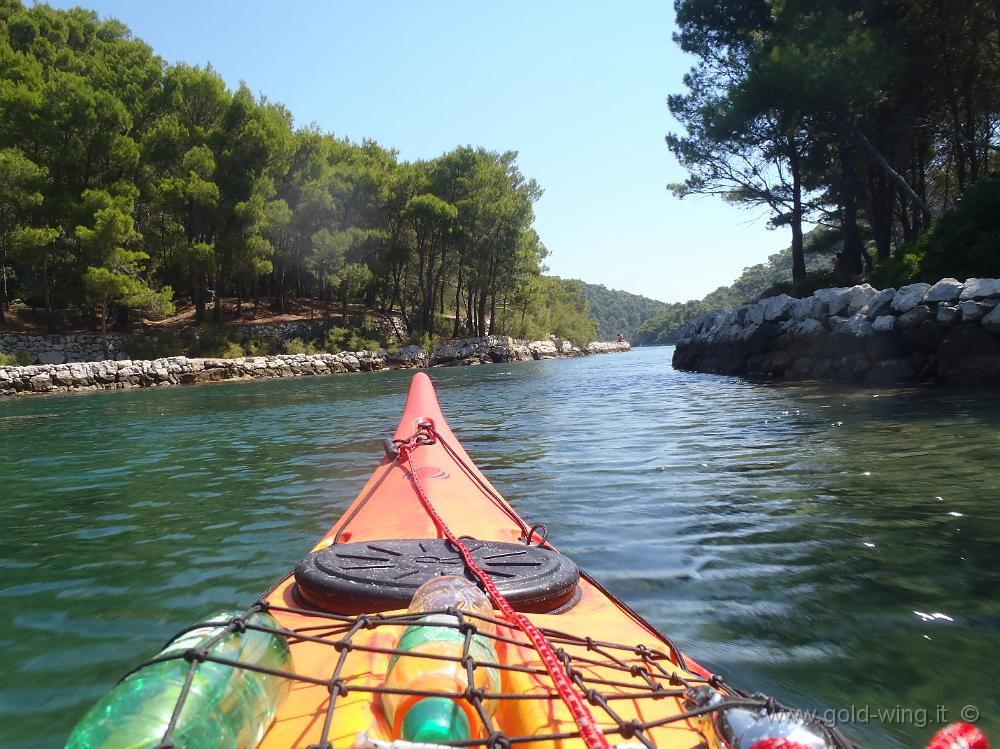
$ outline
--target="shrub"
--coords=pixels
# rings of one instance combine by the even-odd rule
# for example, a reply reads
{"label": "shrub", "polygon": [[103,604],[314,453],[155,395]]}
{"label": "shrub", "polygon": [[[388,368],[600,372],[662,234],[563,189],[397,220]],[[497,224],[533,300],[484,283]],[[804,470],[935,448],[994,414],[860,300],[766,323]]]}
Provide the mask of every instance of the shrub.
{"label": "shrub", "polygon": [[316,347],[312,342],[306,343],[300,338],[293,338],[283,342],[282,346],[286,354],[314,354],[319,352]]}
{"label": "shrub", "polygon": [[222,348],[221,352],[218,354],[219,358],[229,359],[242,358],[245,354],[243,347],[239,343],[233,342],[229,342],[226,346]]}
{"label": "shrub", "polygon": [[243,347],[247,356],[266,356],[278,353],[280,346],[279,342],[276,336],[255,336],[244,342]]}
{"label": "shrub", "polygon": [[346,344],[350,336],[350,332],[347,328],[339,327],[330,327],[322,338],[317,341],[317,345],[323,350],[327,352],[334,353],[347,350]]}
{"label": "shrub", "polygon": [[8,354],[0,353],[0,366],[27,366],[33,364],[35,360],[33,355],[28,351],[24,349],[20,349],[12,354]]}
{"label": "shrub", "polygon": [[[236,344],[232,332],[221,326],[207,325],[199,330],[196,342],[189,349],[189,355],[205,357],[233,358],[231,345]],[[239,352],[238,356],[242,356],[242,345]]]}
{"label": "shrub", "polygon": [[403,347],[414,345],[419,347],[427,351],[431,351],[435,344],[435,337],[428,333],[417,331],[412,331],[403,343]]}

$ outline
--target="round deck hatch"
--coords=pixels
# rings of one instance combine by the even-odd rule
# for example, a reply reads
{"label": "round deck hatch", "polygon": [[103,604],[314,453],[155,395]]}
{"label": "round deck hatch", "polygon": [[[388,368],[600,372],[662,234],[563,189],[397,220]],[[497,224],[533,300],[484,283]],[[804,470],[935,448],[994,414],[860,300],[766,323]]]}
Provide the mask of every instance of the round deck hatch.
{"label": "round deck hatch", "polygon": [[[299,595],[311,604],[332,612],[347,614],[373,613],[407,607],[417,587],[432,577],[444,574],[474,578],[466,571],[461,557],[445,539],[417,539],[357,542],[334,545],[311,554],[299,563],[294,572]],[[490,575],[499,589],[516,610],[528,613],[550,613],[570,607],[578,597],[579,570],[572,560],[552,550],[521,544],[463,539],[477,564]]]}

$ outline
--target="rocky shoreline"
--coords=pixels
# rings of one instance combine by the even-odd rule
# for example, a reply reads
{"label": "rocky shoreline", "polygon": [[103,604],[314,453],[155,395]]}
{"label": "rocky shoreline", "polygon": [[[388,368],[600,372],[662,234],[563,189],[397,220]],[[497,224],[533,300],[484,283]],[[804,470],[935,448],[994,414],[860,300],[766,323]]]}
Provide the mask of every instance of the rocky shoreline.
{"label": "rocky shoreline", "polygon": [[798,380],[815,379],[874,385],[949,384],[1000,385],[1000,279],[970,278],[964,283],[949,277],[932,285],[923,282],[894,289],[879,290],[865,284],[852,287],[820,289],[808,298],[796,299],[783,294],[733,309],[707,314],[693,320],[681,329],[672,362],[677,369],[761,378]]}
{"label": "rocky shoreline", "polygon": [[0,366],[0,396],[9,395],[164,386],[227,380],[301,376],[392,369],[469,365],[561,358],[630,351],[628,342],[593,342],[584,349],[555,338],[539,341],[525,341],[504,336],[488,336],[440,343],[431,352],[413,345],[392,352],[387,350],[312,354],[279,355],[228,359],[175,356],[152,360],[133,361],[128,359],[21,366]]}

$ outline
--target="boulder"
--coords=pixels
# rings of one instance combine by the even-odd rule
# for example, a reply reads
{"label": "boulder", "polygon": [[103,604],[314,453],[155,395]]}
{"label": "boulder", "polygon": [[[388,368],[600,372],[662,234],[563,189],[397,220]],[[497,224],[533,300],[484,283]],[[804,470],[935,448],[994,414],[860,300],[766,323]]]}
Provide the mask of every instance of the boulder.
{"label": "boulder", "polygon": [[941,303],[938,307],[936,315],[937,322],[950,327],[960,322],[961,318],[960,308],[956,305]]}
{"label": "boulder", "polygon": [[786,294],[781,294],[777,296],[769,298],[763,301],[764,309],[764,320],[769,321],[783,320],[788,317],[795,300]]}
{"label": "boulder", "polygon": [[813,314],[819,301],[813,296],[801,299],[793,300],[790,309],[790,317],[794,320],[804,320],[810,318],[818,318],[818,314]]}
{"label": "boulder", "polygon": [[868,284],[863,284],[852,287],[847,293],[847,316],[852,316],[863,310],[867,309],[872,301],[877,297],[880,292]]}
{"label": "boulder", "polygon": [[960,302],[959,306],[961,313],[962,322],[975,322],[981,320],[985,315],[989,313],[992,308],[989,304],[969,300],[971,301],[966,301]]}
{"label": "boulder", "polygon": [[896,328],[903,331],[915,328],[932,317],[931,311],[925,306],[920,306],[914,305],[897,318]]}
{"label": "boulder", "polygon": [[872,299],[868,306],[868,316],[873,319],[888,314],[892,303],[896,294],[896,289],[889,288],[881,291]]}
{"label": "boulder", "polygon": [[852,289],[848,287],[818,289],[813,296],[817,299],[819,304],[814,310],[813,317],[823,313],[824,305],[826,313],[832,316],[841,316],[846,311],[849,301],[848,294]]}
{"label": "boulder", "polygon": [[920,282],[901,287],[897,292],[892,302],[891,307],[894,311],[900,314],[908,312],[921,303],[927,291],[931,288],[929,284]]}
{"label": "boulder", "polygon": [[926,293],[923,299],[923,303],[943,302],[952,303],[958,301],[963,289],[963,284],[956,279],[952,278],[944,278],[935,283]]}
{"label": "boulder", "polygon": [[1000,298],[1000,279],[982,278],[970,278],[966,282],[960,296],[961,301],[984,299],[991,299]]}
{"label": "boulder", "polygon": [[982,318],[980,324],[983,329],[992,333],[1000,334],[1000,304]]}
{"label": "boulder", "polygon": [[896,317],[891,315],[883,315],[875,318],[874,322],[872,324],[872,328],[875,332],[888,333],[893,331],[896,323]]}

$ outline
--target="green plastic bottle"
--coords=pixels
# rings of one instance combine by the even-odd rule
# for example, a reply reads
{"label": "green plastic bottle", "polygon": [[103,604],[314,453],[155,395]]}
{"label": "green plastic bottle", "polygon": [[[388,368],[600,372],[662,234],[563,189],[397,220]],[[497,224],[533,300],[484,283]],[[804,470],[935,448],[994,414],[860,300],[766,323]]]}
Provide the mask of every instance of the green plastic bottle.
{"label": "green plastic bottle", "polygon": [[[173,734],[172,743],[185,749],[254,749],[273,719],[290,686],[287,679],[207,661],[199,664]],[[150,665],[132,674],[98,702],[77,725],[67,742],[66,749],[151,749],[161,743],[190,667],[186,660],[179,658]],[[280,670],[292,671],[292,659],[286,638],[248,629],[245,633],[230,633],[210,649],[213,655]],[[219,627],[210,626],[196,629],[181,635],[166,646],[160,656],[202,647],[219,632]],[[248,621],[261,626],[278,627],[277,622],[267,613],[256,613]],[[208,621],[224,624],[240,612],[221,612]]]}
{"label": "green plastic bottle", "polygon": [[[402,653],[390,658],[385,683],[390,688],[461,694],[469,685],[466,669],[457,660],[463,655],[465,635],[456,628],[436,625],[460,623],[457,617],[437,612],[450,607],[491,617],[494,611],[488,599],[471,581],[455,576],[434,577],[418,588],[408,609],[409,613],[428,613],[403,631],[394,648]],[[384,693],[382,697],[383,710],[391,727],[393,738],[424,743],[465,740],[482,733],[482,725],[470,702],[446,698]],[[497,663],[497,654],[490,637],[478,634],[471,638],[470,653],[478,663]],[[500,690],[499,672],[494,668],[480,666],[475,669],[475,687],[494,694]],[[479,632],[493,635],[495,627],[481,620],[472,619]],[[483,701],[483,709],[492,716],[497,708],[497,700],[491,698]],[[446,656],[455,660],[420,658],[415,654]]]}

